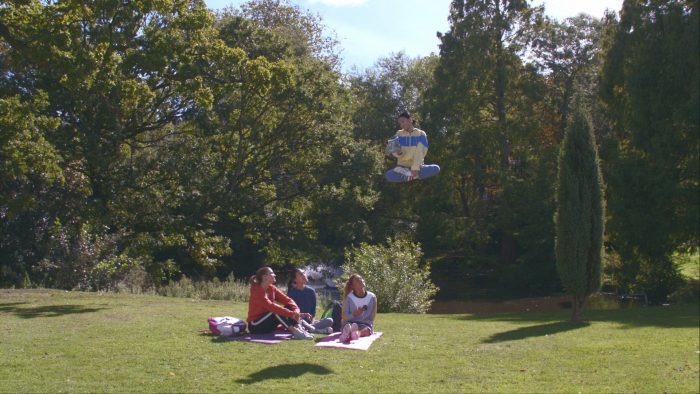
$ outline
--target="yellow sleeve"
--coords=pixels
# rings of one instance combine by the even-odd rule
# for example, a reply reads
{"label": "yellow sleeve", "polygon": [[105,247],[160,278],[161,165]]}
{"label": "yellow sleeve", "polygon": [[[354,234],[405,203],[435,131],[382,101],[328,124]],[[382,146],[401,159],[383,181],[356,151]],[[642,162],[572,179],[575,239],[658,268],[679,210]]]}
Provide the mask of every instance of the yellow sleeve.
{"label": "yellow sleeve", "polygon": [[428,149],[427,135],[421,131],[419,138],[418,136],[418,141],[415,147],[411,169],[413,171],[419,171],[422,164],[427,153]]}

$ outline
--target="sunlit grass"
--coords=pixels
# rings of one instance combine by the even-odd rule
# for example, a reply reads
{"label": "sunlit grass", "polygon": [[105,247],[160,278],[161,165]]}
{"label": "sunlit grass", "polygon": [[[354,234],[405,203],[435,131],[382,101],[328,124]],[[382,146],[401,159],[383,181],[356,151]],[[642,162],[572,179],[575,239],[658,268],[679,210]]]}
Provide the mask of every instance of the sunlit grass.
{"label": "sunlit grass", "polygon": [[199,300],[143,295],[85,293],[38,290],[0,290],[0,392],[281,392],[285,391],[336,392],[699,392],[698,304],[616,310],[586,310],[587,324],[568,323],[569,312],[542,313],[433,315],[379,314],[376,329],[385,333],[367,352],[316,348],[310,341],[286,341],[276,346],[222,341],[204,333],[207,317],[226,315],[245,317],[247,305],[239,302]]}

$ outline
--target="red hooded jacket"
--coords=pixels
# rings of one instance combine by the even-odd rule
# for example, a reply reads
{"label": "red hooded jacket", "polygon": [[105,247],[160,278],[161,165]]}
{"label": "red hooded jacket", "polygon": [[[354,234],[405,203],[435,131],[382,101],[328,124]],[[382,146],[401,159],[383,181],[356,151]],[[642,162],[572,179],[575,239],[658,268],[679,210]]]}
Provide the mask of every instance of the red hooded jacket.
{"label": "red hooded jacket", "polygon": [[[248,323],[258,319],[270,312],[287,317],[293,317],[294,313],[298,313],[299,309],[295,302],[273,285],[269,285],[266,292],[258,283],[251,284],[250,293],[248,315],[247,319]],[[278,305],[277,303],[282,304],[282,306]],[[290,308],[289,310],[285,306]]]}

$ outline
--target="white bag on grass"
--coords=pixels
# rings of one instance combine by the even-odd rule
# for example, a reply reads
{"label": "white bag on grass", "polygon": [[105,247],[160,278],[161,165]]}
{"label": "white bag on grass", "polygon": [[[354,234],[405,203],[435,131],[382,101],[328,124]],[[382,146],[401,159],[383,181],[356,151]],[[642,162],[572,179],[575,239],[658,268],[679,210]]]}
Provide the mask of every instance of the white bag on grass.
{"label": "white bag on grass", "polygon": [[212,333],[216,335],[223,336],[231,336],[239,334],[246,330],[246,322],[240,319],[234,317],[226,316],[224,317],[209,317],[208,320],[209,328]]}

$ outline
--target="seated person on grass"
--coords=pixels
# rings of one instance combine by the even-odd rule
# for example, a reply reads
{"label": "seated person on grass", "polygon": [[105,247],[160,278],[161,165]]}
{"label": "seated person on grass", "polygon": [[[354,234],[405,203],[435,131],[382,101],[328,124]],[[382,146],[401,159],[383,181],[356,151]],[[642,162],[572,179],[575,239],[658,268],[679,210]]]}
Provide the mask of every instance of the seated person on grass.
{"label": "seated person on grass", "polygon": [[276,275],[270,267],[261,267],[250,279],[251,286],[247,321],[249,333],[256,334],[272,333],[280,324],[290,331],[295,339],[313,339],[313,335],[309,334],[302,328],[300,323],[301,317],[299,309],[295,302],[274,286],[276,282]]}
{"label": "seated person on grass", "polygon": [[366,290],[364,279],[358,274],[352,274],[346,284],[344,290],[345,298],[343,304],[343,327],[338,341],[345,342],[358,339],[362,337],[373,335],[373,327],[377,309],[377,300],[375,294]]}
{"label": "seated person on grass", "polygon": [[317,302],[316,291],[307,285],[308,279],[304,272],[300,268],[295,268],[292,272],[288,285],[287,295],[297,304],[300,310],[302,318],[301,323],[304,328],[309,332],[314,332],[326,334],[331,334],[333,331],[332,327],[333,323],[333,318],[324,318],[320,320],[315,320]]}

